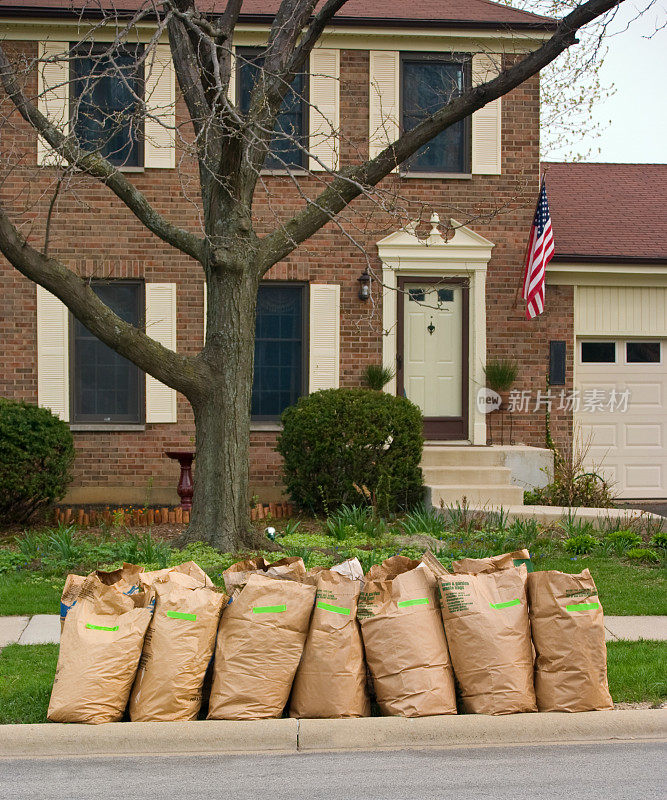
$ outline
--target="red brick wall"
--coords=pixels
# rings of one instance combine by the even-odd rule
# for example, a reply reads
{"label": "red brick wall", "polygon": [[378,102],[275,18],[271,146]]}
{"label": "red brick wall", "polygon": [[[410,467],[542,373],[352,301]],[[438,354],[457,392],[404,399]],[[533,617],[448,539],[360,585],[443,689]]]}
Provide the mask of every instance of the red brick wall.
{"label": "red brick wall", "polygon": [[[488,357],[514,357],[522,364],[518,389],[544,389],[550,339],[566,339],[571,346],[573,336],[572,293],[569,287],[549,288],[546,313],[537,321],[527,322],[514,294],[521,279],[523,255],[538,186],[538,81],[533,79],[503,99],[503,175],[474,177],[466,180],[388,178],[383,186],[397,190],[411,215],[418,214],[426,204],[444,219],[455,217],[495,243],[487,279]],[[178,351],[197,352],[203,341],[202,272],[200,266],[152,236],[107,189],[86,178],[76,177],[59,198],[51,235],[51,251],[82,275],[134,277],[178,283]],[[341,386],[358,386],[365,365],[382,361],[381,298],[366,304],[359,302],[357,278],[367,264],[360,246],[366,250],[374,270],[380,270],[375,243],[398,226],[394,218],[379,213],[372,202],[360,198],[343,216],[356,245],[331,223],[270,272],[268,278],[340,283],[341,287]],[[194,431],[188,402],[179,396],[177,425],[147,424],[145,432],[75,433],[77,452],[73,489],[80,498],[85,490],[105,493],[110,502],[142,502],[151,484],[150,500],[162,503],[175,484],[177,468],[161,454],[166,447],[190,447]],[[7,357],[0,372],[3,395],[36,401],[35,288],[4,261],[0,259],[0,278],[5,300],[0,323]],[[52,192],[47,191],[54,172],[35,168],[35,142],[28,127],[13,113],[11,134],[17,149],[26,151],[24,163],[6,176],[0,192],[3,204],[28,224],[23,229],[36,244],[43,240],[45,212]],[[344,50],[341,55],[342,164],[367,156],[368,52]],[[150,170],[129,176],[162,213],[184,226],[197,231],[196,208],[181,190],[177,173],[166,170]],[[271,199],[258,187],[255,210],[258,230],[262,234],[302,206],[290,178],[266,177]],[[264,500],[275,493],[280,480],[280,460],[274,450],[275,432],[254,430],[251,437],[251,485]],[[544,414],[516,415],[515,441],[544,445]],[[180,168],[189,198],[196,197],[196,170],[191,161]],[[570,422],[556,411],[551,422],[555,434],[563,438]],[[318,178],[305,178],[302,185],[313,193],[318,187]],[[1,98],[0,120],[9,113],[6,98]]]}

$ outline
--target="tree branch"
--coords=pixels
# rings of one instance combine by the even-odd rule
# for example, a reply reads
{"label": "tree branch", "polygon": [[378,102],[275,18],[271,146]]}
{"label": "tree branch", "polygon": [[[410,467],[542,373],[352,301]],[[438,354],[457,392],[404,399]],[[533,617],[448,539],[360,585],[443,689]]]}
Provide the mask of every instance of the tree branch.
{"label": "tree branch", "polygon": [[56,259],[47,256],[29,245],[10,220],[0,205],[0,250],[13,266],[29,279],[42,286],[61,300],[87,329],[108,346],[163,383],[190,397],[197,394],[211,380],[202,358],[179,355],[156,341],[144,332],[123,320],[99,299],[86,280],[82,279]]}
{"label": "tree branch", "polygon": [[374,186],[439,133],[494,100],[506,94],[534,75],[577,41],[575,33],[583,26],[620,4],[623,0],[588,0],[562,19],[551,38],[519,62],[505,70],[496,79],[469,89],[411,130],[401,135],[375,158],[341,171],[318,197],[308,202],[307,207],[273,233],[263,238],[260,243],[259,262],[263,273],[294,250],[297,246],[315,233],[367,188]]}
{"label": "tree branch", "polygon": [[114,193],[147,228],[164,241],[201,262],[204,257],[204,240],[172,224],[156,211],[143,194],[118,170],[102,156],[82,150],[72,138],[66,137],[60,129],[51,123],[25,95],[18,83],[13,68],[0,45],[0,81],[15,107],[24,119],[46,140],[49,145],[71,165],[106,184]]}

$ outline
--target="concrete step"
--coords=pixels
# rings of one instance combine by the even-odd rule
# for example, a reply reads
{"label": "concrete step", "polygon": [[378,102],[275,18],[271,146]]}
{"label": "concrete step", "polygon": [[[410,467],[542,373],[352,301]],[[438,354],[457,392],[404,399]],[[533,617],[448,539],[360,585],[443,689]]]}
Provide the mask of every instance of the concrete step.
{"label": "concrete step", "polygon": [[441,502],[447,505],[454,505],[458,502],[462,504],[464,497],[471,506],[498,507],[518,506],[523,504],[523,489],[517,486],[485,485],[427,485],[427,501],[436,507],[440,507]]}
{"label": "concrete step", "polygon": [[438,485],[442,486],[449,485],[501,485],[510,486],[511,469],[507,467],[493,466],[469,466],[422,466],[425,483],[429,485]]}
{"label": "concrete step", "polygon": [[436,446],[426,445],[423,450],[421,462],[422,466],[503,466],[505,457],[503,452],[491,447],[461,446]]}

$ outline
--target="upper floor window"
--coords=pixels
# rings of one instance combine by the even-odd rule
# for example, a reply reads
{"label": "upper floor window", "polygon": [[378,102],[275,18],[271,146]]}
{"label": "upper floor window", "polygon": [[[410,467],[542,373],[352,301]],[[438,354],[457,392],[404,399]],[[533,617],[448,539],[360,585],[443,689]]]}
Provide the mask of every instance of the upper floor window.
{"label": "upper floor window", "polygon": [[[471,80],[470,56],[452,54],[404,53],[401,60],[401,126],[403,131],[409,131],[437,111],[470,86]],[[446,129],[417,151],[402,167],[403,171],[437,173],[470,173],[470,119],[467,118]]]}
{"label": "upper floor window", "polygon": [[[267,169],[285,169],[291,167],[305,168],[308,131],[307,74],[298,73],[287,92],[275,125],[274,134],[264,166]],[[238,48],[237,53],[237,94],[241,111],[247,113],[249,109],[252,90],[263,66],[264,59],[259,50],[248,48]]]}
{"label": "upper floor window", "polygon": [[[71,421],[75,423],[142,423],[144,416],[144,405],[143,374],[139,368],[96,338],[81,322],[71,316],[70,331]],[[138,281],[113,280],[93,283],[92,288],[101,300],[123,319],[136,326],[142,325],[144,301],[144,284]]]}
{"label": "upper floor window", "polygon": [[74,132],[84,149],[98,152],[114,165],[128,167],[142,167],[142,143],[143,121],[138,108],[139,99],[143,94],[143,64],[139,62],[143,49],[139,47],[123,47],[111,52],[108,44],[72,45],[70,64],[71,72],[70,117],[73,122]]}
{"label": "upper floor window", "polygon": [[270,282],[260,285],[257,304],[254,379],[252,393],[252,414],[254,418],[277,419],[284,409],[295,403],[306,390],[306,371],[304,365],[306,350],[306,287],[298,284],[274,284]]}

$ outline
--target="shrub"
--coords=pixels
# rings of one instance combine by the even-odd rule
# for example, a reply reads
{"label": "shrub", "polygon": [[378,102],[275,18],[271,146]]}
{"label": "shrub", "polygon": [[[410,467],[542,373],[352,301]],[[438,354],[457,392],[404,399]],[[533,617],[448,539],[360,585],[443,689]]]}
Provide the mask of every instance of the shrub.
{"label": "shrub", "polygon": [[509,390],[515,381],[518,374],[518,365],[516,361],[510,360],[493,360],[488,362],[484,367],[487,386],[496,392],[501,393]]}
{"label": "shrub", "polygon": [[635,547],[628,550],[625,555],[629,560],[642,561],[648,563],[659,563],[660,559],[659,555],[652,549]]}
{"label": "shrub", "polygon": [[72,435],[67,424],[56,417],[48,410],[22,402],[17,402],[0,399],[0,521],[4,524],[23,523],[63,497],[71,477],[70,472],[75,453]]}
{"label": "shrub", "polygon": [[566,551],[575,555],[581,555],[590,553],[598,544],[598,540],[590,534],[582,533],[568,538],[564,543],[564,548]]}
{"label": "shrub", "polygon": [[372,364],[367,366],[363,374],[363,381],[367,388],[375,390],[382,390],[386,384],[390,382],[393,378],[395,373],[391,368],[380,365]]}
{"label": "shrub", "polygon": [[405,398],[363,389],[332,389],[318,392],[300,399],[297,404],[286,409],[282,416],[283,430],[278,439],[277,449],[284,459],[284,476],[287,489],[294,503],[312,512],[327,512],[344,504],[351,506],[369,500],[382,515],[412,506],[422,499],[423,486],[420,462],[423,443],[421,410]]}
{"label": "shrub", "polygon": [[667,533],[660,532],[656,534],[652,537],[650,541],[650,545],[655,548],[661,550],[667,550]]}
{"label": "shrub", "polygon": [[642,543],[642,538],[635,532],[628,530],[618,530],[620,531],[611,532],[605,535],[603,542],[607,550],[620,555],[629,549],[639,547]]}

